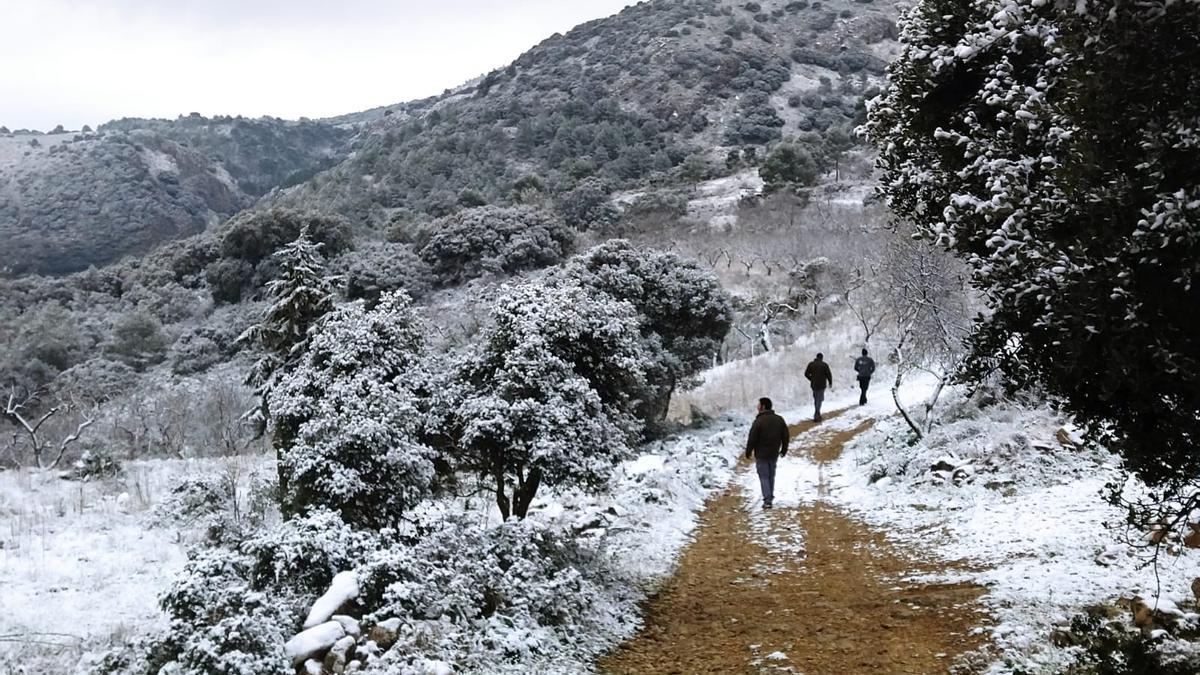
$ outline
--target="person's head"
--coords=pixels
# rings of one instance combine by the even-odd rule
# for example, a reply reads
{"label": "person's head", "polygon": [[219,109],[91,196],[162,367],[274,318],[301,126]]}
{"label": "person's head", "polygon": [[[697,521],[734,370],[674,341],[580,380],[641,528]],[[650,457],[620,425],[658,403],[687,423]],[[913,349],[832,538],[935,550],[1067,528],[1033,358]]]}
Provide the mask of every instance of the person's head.
{"label": "person's head", "polygon": [[862,356],[866,356],[868,355],[868,351],[865,347],[863,350],[862,348]]}
{"label": "person's head", "polygon": [[816,356],[816,360],[820,361],[823,360],[823,353],[818,353]]}
{"label": "person's head", "polygon": [[771,399],[766,397],[761,397],[758,402],[758,412],[771,411],[773,408],[773,403]]}

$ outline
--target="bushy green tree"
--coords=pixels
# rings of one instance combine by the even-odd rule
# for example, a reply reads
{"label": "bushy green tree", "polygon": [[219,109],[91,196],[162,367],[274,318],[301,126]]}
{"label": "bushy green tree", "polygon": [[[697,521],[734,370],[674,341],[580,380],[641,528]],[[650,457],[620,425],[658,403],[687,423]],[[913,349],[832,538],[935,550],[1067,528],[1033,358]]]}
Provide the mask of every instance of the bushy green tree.
{"label": "bushy green tree", "polygon": [[480,473],[495,495],[502,517],[525,517],[540,485],[598,487],[618,461],[626,458],[642,427],[633,410],[644,387],[647,356],[638,337],[638,316],[629,304],[572,284],[547,285],[535,282],[507,289],[495,306],[478,348],[460,363],[439,430],[461,469]]}
{"label": "bushy green tree", "polygon": [[562,261],[574,247],[574,234],[561,221],[541,210],[526,206],[512,207],[485,206],[462,211],[435,221],[428,226],[426,240],[418,252],[443,285],[453,285],[487,274],[509,275],[520,271],[545,267]]}
{"label": "bushy green tree", "polygon": [[386,294],[372,310],[366,310],[360,301],[339,307],[310,331],[308,343],[298,354],[296,365],[280,377],[270,393],[271,422],[279,461],[281,502],[284,515],[294,516],[322,509],[334,511],[353,527],[376,528],[391,526],[429,490],[433,475],[432,451],[416,439],[421,423],[419,390],[430,377],[423,370],[423,329],[403,292]]}
{"label": "bushy green tree", "polygon": [[993,310],[974,327],[968,375],[976,381],[999,372],[1013,388],[1040,384],[1077,416],[1103,432],[1142,478],[1174,488],[1200,475],[1200,455],[1195,451],[1200,432],[1200,251],[1200,143],[1195,142],[1200,126],[1200,4],[1193,2],[1130,3],[1113,0],[923,1],[914,6],[903,27],[904,53],[890,68],[889,86],[871,106],[867,131],[880,150],[881,190],[897,213],[966,257]]}
{"label": "bushy green tree", "polygon": [[626,240],[611,240],[570,260],[561,273],[561,277],[592,292],[630,303],[637,312],[645,350],[651,355],[650,378],[653,389],[644,401],[640,412],[647,421],[657,422],[665,418],[670,397],[677,387],[688,384],[692,377],[710,364],[732,324],[731,300],[714,275],[693,261],[684,259],[673,253],[638,249]]}
{"label": "bushy green tree", "polygon": [[795,191],[815,184],[821,173],[818,163],[809,149],[790,143],[784,143],[775,147],[764,160],[759,169],[759,174],[764,183],[764,191],[768,193],[784,190]]}

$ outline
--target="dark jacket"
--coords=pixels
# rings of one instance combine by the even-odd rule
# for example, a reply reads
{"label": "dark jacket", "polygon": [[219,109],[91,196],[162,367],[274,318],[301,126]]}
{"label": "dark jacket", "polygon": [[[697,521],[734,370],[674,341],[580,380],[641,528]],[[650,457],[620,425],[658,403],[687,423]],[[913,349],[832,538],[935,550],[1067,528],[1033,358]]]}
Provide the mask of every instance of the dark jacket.
{"label": "dark jacket", "polygon": [[870,356],[859,356],[853,365],[859,379],[867,379],[871,377],[875,370],[875,362]]}
{"label": "dark jacket", "polygon": [[832,374],[828,364],[821,360],[813,360],[806,368],[804,375],[810,382],[813,390],[823,390],[828,386],[832,386]]}
{"label": "dark jacket", "polygon": [[759,458],[770,459],[786,455],[790,436],[786,422],[772,410],[766,410],[758,414],[751,427],[746,447],[746,457],[749,458],[753,454]]}

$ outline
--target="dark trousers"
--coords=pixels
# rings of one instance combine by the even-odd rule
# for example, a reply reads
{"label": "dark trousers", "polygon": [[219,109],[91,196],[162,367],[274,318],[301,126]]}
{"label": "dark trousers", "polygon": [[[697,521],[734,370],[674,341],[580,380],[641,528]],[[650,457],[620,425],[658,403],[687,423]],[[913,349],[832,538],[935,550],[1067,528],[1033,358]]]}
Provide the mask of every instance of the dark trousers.
{"label": "dark trousers", "polygon": [[871,378],[869,377],[859,377],[858,380],[861,391],[859,404],[862,405],[867,402],[867,392]]}
{"label": "dark trousers", "polygon": [[756,468],[761,487],[764,506],[773,504],[774,490],[774,485],[778,456],[765,457],[761,456],[756,453]]}
{"label": "dark trousers", "polygon": [[825,388],[813,389],[814,407],[814,421],[821,421],[821,408],[824,398]]}

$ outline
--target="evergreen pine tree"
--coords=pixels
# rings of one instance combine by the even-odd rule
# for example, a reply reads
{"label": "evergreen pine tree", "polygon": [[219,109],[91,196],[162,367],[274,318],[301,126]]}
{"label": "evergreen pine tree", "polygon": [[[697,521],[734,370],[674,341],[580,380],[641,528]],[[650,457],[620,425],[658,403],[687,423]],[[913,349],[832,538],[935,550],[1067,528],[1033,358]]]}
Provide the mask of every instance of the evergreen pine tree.
{"label": "evergreen pine tree", "polygon": [[[279,266],[279,276],[267,284],[266,290],[271,302],[258,323],[246,330],[237,340],[261,349],[261,354],[247,375],[247,383],[255,387],[260,405],[247,413],[260,434],[264,432],[270,417],[269,398],[279,373],[299,359],[309,339],[309,330],[319,319],[333,308],[333,279],[327,276],[320,250],[322,245],[311,240],[306,226],[298,238],[274,254]],[[286,479],[280,462],[280,488],[286,491]]]}

